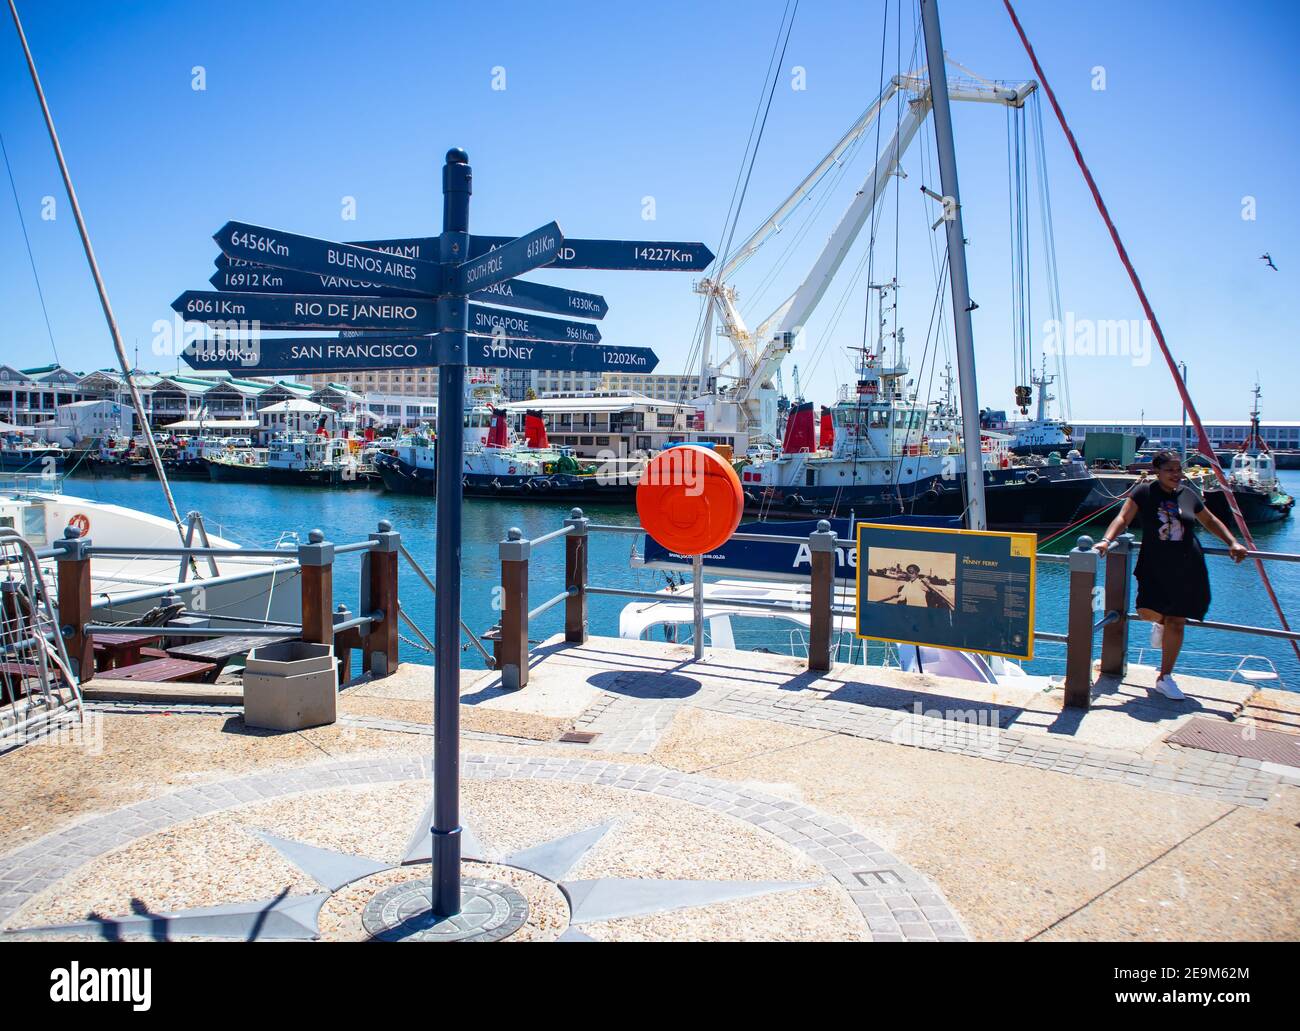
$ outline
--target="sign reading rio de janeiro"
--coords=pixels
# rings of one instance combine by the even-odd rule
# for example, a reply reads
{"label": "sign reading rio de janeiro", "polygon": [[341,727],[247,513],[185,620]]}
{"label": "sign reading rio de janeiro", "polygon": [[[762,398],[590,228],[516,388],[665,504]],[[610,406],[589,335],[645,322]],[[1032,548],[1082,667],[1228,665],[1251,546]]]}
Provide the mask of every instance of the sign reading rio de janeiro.
{"label": "sign reading rio de janeiro", "polygon": [[857,526],[857,637],[1032,660],[1037,536],[1033,534],[929,528],[863,523]]}

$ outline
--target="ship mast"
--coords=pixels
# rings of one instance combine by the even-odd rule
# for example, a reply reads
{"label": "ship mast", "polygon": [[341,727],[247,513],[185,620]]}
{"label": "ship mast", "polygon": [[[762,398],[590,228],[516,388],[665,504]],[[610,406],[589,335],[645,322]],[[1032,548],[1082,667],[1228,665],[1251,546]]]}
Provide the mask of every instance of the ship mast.
{"label": "ship mast", "polygon": [[974,359],[973,333],[961,209],[946,69],[936,0],[921,0],[920,4],[926,48],[941,186],[943,196],[960,397],[967,490],[967,528],[977,530],[987,529],[982,450]]}

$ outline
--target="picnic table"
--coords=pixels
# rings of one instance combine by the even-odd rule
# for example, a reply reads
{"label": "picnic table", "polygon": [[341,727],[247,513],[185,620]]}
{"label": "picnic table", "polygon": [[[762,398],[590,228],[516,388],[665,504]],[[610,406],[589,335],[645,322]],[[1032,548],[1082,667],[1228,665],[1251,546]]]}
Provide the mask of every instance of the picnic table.
{"label": "picnic table", "polygon": [[167,648],[167,655],[177,658],[213,664],[213,669],[207,682],[214,682],[230,659],[245,654],[255,648],[296,640],[299,636],[291,633],[282,636],[246,635],[218,637]]}
{"label": "picnic table", "polygon": [[212,663],[198,662],[175,658],[150,659],[150,660],[127,666],[119,666],[96,674],[96,680],[159,682],[194,681],[202,679],[211,673],[215,667]]}
{"label": "picnic table", "polygon": [[137,631],[95,633],[92,639],[98,673],[115,668],[138,664],[141,659],[141,649],[145,646],[161,641],[162,635],[157,632],[144,633]]}

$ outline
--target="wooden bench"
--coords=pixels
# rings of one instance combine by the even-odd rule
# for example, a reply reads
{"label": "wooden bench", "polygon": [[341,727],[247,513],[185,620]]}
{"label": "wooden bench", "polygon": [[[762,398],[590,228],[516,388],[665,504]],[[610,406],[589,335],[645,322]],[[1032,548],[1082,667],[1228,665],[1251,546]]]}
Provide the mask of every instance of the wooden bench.
{"label": "wooden bench", "polygon": [[209,682],[215,681],[230,659],[247,653],[253,649],[296,640],[298,635],[291,634],[284,636],[247,635],[218,637],[168,648],[167,653],[170,657],[215,664]]}
{"label": "wooden bench", "polygon": [[[14,699],[27,693],[24,684],[24,680],[40,678],[40,669],[36,664],[10,660],[0,662],[0,678],[3,682],[5,691]],[[0,703],[5,702],[5,695],[0,693]],[[54,679],[59,675],[52,671],[50,679]]]}
{"label": "wooden bench", "polygon": [[140,662],[142,648],[146,645],[151,645],[161,641],[161,634],[155,632],[143,633],[136,631],[94,633],[93,638],[93,647],[98,671],[105,671],[117,667],[134,665]]}
{"label": "wooden bench", "polygon": [[193,661],[169,657],[161,659],[153,659],[127,666],[119,666],[96,674],[96,679],[114,681],[171,682],[200,680],[211,673],[216,668],[214,663]]}

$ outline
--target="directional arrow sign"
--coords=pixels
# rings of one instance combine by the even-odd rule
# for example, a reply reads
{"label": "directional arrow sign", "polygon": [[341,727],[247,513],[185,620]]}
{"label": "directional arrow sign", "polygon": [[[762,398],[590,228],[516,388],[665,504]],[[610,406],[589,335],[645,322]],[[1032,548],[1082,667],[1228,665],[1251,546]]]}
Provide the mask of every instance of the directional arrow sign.
{"label": "directional arrow sign", "polygon": [[183,359],[191,368],[248,372],[256,374],[281,373],[326,373],[344,370],[371,370],[433,365],[433,336],[380,336],[368,335],[347,338],[309,337],[260,338],[231,338],[192,341],[181,354]]}
{"label": "directional arrow sign", "polygon": [[513,240],[503,239],[499,246],[459,265],[455,270],[457,294],[465,294],[484,290],[496,284],[552,262],[558,253],[564,239],[558,225],[554,222]]}
{"label": "directional arrow sign", "polygon": [[574,322],[470,304],[469,309],[469,332],[474,335],[497,335],[519,339],[588,343],[598,343],[602,337],[597,327],[588,323]]}
{"label": "directional arrow sign", "polygon": [[470,299],[484,303],[558,314],[566,314],[582,318],[603,319],[608,311],[608,305],[601,295],[569,290],[519,279],[509,279],[485,289],[469,294]]}
{"label": "directional arrow sign", "polygon": [[275,268],[266,265],[218,255],[214,262],[218,271],[208,281],[222,290],[280,293],[347,294],[373,296],[418,296],[418,293],[409,289],[384,286],[353,277],[329,274],[322,275]]}
{"label": "directional arrow sign", "polygon": [[229,257],[281,268],[323,275],[343,275],[431,296],[441,292],[441,269],[435,264],[377,250],[303,236],[233,221],[224,226],[213,236],[225,255]]}
{"label": "directional arrow sign", "polygon": [[[714,255],[705,244],[698,242],[660,242],[572,239],[566,238],[550,267],[556,269],[649,270],[672,271],[702,271],[713,261]],[[510,240],[506,237],[472,236],[470,242],[470,254],[476,257],[501,247]]]}
{"label": "directional arrow sign", "polygon": [[[658,357],[649,347],[612,348],[602,345],[574,344],[477,337],[471,336],[467,341],[466,364],[473,367],[515,368],[584,371],[588,372],[617,371],[649,373],[658,365]],[[438,337],[439,347],[443,346],[444,337]]]}
{"label": "directional arrow sign", "polygon": [[257,322],[263,330],[316,330],[339,329],[425,333],[436,328],[436,301],[429,299],[373,297],[344,297],[326,294],[217,293],[188,290],[173,302],[172,308],[189,320],[207,323],[242,322]]}

